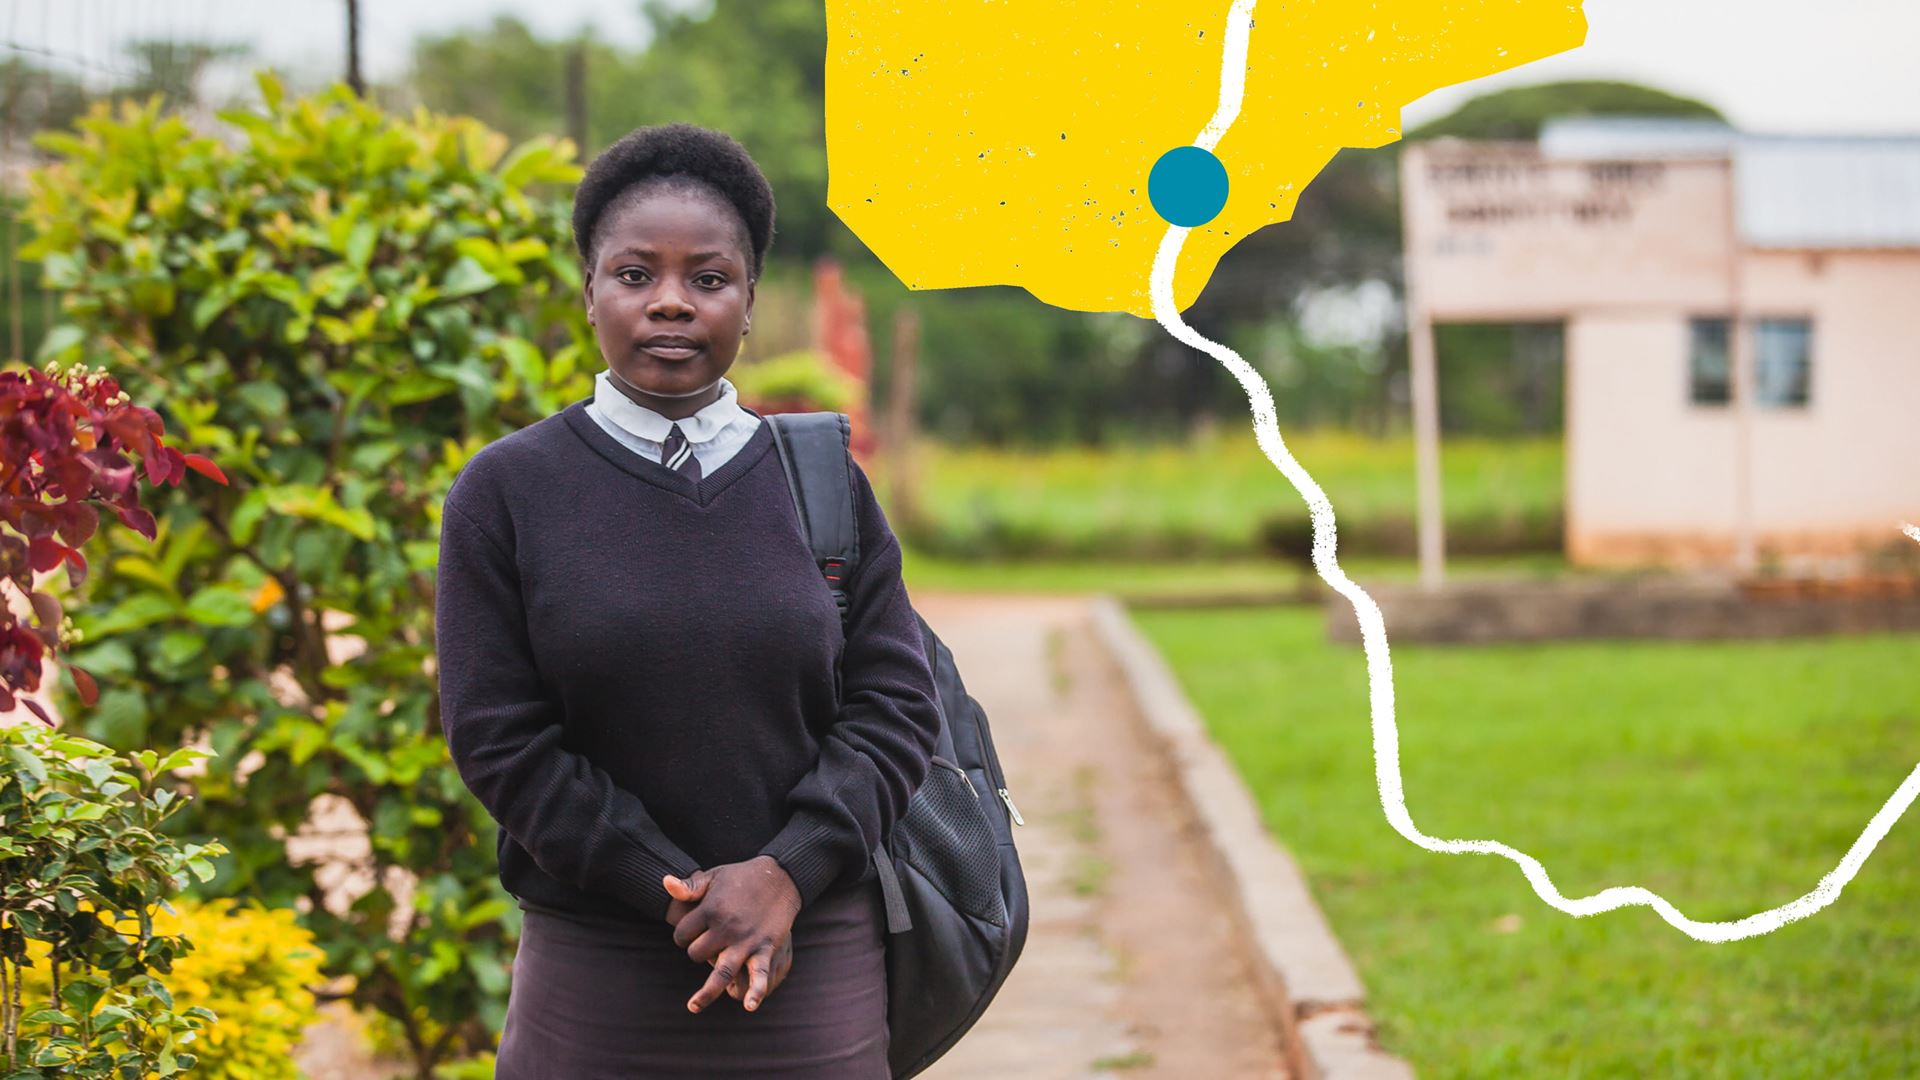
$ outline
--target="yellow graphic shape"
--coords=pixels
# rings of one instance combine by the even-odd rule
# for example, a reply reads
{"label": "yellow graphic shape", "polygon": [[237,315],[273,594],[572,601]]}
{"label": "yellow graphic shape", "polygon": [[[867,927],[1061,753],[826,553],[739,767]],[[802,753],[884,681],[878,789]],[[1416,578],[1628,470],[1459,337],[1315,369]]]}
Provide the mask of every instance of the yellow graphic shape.
{"label": "yellow graphic shape", "polygon": [[[1059,308],[1152,316],[1148,282],[1155,249],[1168,227],[1148,199],[1148,172],[1166,150],[1192,143],[1214,114],[1220,95],[1228,0],[829,0],[825,91],[830,207],[908,287],[919,290],[1012,283]],[[1214,151],[1227,169],[1230,190],[1222,213],[1187,236],[1173,278],[1174,300],[1182,311],[1197,298],[1224,253],[1245,235],[1290,217],[1298,194],[1342,147],[1373,148],[1398,139],[1400,108],[1431,91],[1577,47],[1586,36],[1580,0],[1264,0],[1254,9],[1242,109]]]}

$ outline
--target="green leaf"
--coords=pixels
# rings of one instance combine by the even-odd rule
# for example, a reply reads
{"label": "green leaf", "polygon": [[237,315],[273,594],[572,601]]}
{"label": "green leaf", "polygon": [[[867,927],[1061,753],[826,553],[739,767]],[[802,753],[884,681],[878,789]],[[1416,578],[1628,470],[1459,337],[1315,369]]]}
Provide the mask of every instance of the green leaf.
{"label": "green leaf", "polygon": [[269,507],[269,488],[255,487],[247,493],[235,509],[228,522],[228,528],[237,544],[246,545],[252,542],[261,519]]}
{"label": "green leaf", "polygon": [[284,97],[284,87],[277,75],[270,68],[261,68],[255,75],[257,85],[261,92],[267,111],[271,115],[281,111]]}
{"label": "green leaf", "polygon": [[89,638],[101,638],[140,628],[173,616],[178,608],[175,601],[163,595],[147,592],[134,595],[121,602],[105,615],[89,623],[83,624],[82,628]]}
{"label": "green leaf", "polygon": [[123,555],[112,562],[112,570],[115,575],[150,584],[165,593],[175,593],[175,587],[158,566],[148,559],[131,555]]}
{"label": "green leaf", "polygon": [[389,404],[398,406],[412,404],[444,396],[457,388],[453,382],[426,371],[415,370],[408,372],[391,385],[387,394]]}
{"label": "green leaf", "polygon": [[36,353],[36,363],[43,365],[50,361],[65,359],[67,353],[78,348],[85,339],[85,333],[81,327],[71,324],[61,324],[46,333]]}
{"label": "green leaf", "polygon": [[60,998],[71,1008],[81,1015],[90,1015],[108,989],[105,980],[96,976],[75,976],[62,986]]}
{"label": "green leaf", "polygon": [[199,655],[206,648],[206,640],[202,632],[186,630],[174,630],[162,635],[157,646],[158,659],[165,665],[172,668],[179,668]]}
{"label": "green leaf", "polygon": [[366,509],[342,507],[337,503],[331,490],[314,485],[284,485],[274,489],[268,497],[271,508],[278,513],[326,523],[342,529],[363,542],[373,540],[377,532],[372,516]]}
{"label": "green leaf", "polygon": [[195,330],[204,330],[237,299],[240,293],[240,287],[236,282],[229,280],[220,282],[211,288],[195,303],[191,318]]}
{"label": "green leaf", "polygon": [[73,664],[100,678],[110,679],[129,676],[136,670],[137,662],[132,650],[122,641],[109,640],[72,653],[69,658]]}
{"label": "green leaf", "polygon": [[362,279],[361,269],[342,263],[333,263],[317,270],[308,277],[308,288],[311,295],[333,307],[340,307]]}
{"label": "green leaf", "polygon": [[208,759],[215,755],[201,748],[188,746],[174,749],[156,763],[153,772],[164,773],[183,766]]}
{"label": "green leaf", "polygon": [[510,336],[499,339],[498,345],[506,360],[508,368],[529,392],[536,392],[545,386],[547,379],[547,363],[537,346],[523,338]]}
{"label": "green leaf", "polygon": [[379,229],[372,222],[362,222],[354,227],[348,238],[345,255],[351,265],[364,271],[368,265],[376,246],[379,236]]}
{"label": "green leaf", "polygon": [[200,589],[187,603],[183,613],[190,619],[205,626],[237,627],[251,624],[258,617],[252,607],[252,598],[249,592],[231,585],[219,584]]}
{"label": "green leaf", "polygon": [[62,290],[73,288],[80,284],[85,265],[79,255],[66,252],[53,252],[44,257],[41,261],[44,285],[49,288]]}
{"label": "green leaf", "polygon": [[172,281],[165,278],[144,278],[134,283],[130,291],[134,308],[149,315],[164,317],[172,313],[176,302],[176,291]]}
{"label": "green leaf", "polygon": [[563,383],[570,379],[575,372],[581,352],[580,346],[576,343],[570,343],[557,351],[549,363],[549,375],[554,383]]}
{"label": "green leaf", "polygon": [[254,381],[241,385],[232,393],[248,406],[251,411],[263,417],[277,419],[285,416],[289,406],[288,394],[277,383],[264,381]]}
{"label": "green leaf", "polygon": [[117,687],[103,692],[86,721],[90,731],[107,745],[123,749],[142,746],[147,740],[149,714],[144,695],[137,689],[129,687]]}
{"label": "green leaf", "polygon": [[441,295],[449,299],[483,292],[497,284],[499,280],[470,256],[461,256],[450,268],[440,283]]}
{"label": "green leaf", "polygon": [[466,959],[468,968],[482,992],[488,994],[505,994],[508,990],[510,981],[505,967],[492,949],[476,946],[467,950]]}
{"label": "green leaf", "polygon": [[543,240],[537,237],[524,237],[508,243],[503,249],[503,255],[509,262],[516,263],[544,257],[550,250],[549,245]]}
{"label": "green leaf", "polygon": [[374,473],[385,467],[402,450],[401,443],[391,440],[381,440],[363,444],[354,448],[349,455],[349,460],[354,469],[362,473]]}
{"label": "green leaf", "polygon": [[549,181],[561,183],[578,183],[581,169],[560,153],[558,142],[550,137],[530,139],[516,147],[498,167],[498,177],[511,188],[519,188],[535,182]]}
{"label": "green leaf", "polygon": [[25,747],[18,745],[8,745],[8,753],[16,769],[32,779],[36,787],[45,784],[47,777],[46,767],[38,756]]}

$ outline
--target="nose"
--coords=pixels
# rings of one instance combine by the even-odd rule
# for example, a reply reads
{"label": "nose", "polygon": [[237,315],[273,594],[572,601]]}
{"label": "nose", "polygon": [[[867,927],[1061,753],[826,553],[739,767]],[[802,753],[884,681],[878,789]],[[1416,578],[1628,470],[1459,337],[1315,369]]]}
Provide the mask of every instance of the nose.
{"label": "nose", "polygon": [[662,281],[655,290],[647,306],[647,313],[650,318],[687,318],[693,315],[694,309],[682,291],[680,286],[669,281]]}

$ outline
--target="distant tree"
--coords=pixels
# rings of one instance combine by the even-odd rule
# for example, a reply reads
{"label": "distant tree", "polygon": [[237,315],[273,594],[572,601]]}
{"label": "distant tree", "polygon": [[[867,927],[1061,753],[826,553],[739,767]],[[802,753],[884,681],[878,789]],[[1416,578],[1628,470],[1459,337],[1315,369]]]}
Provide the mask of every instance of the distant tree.
{"label": "distant tree", "polygon": [[252,50],[245,44],[163,39],[133,41],[124,50],[132,60],[134,78],[113,88],[112,94],[143,100],[155,93],[162,94],[166,107],[183,108],[201,104],[200,79],[205,70],[217,62],[246,57]]}
{"label": "distant tree", "polygon": [[4,123],[18,153],[27,151],[26,141],[33,132],[49,128],[68,126],[87,110],[88,93],[78,80],[62,72],[44,67],[25,57],[0,57],[0,123]]}
{"label": "distant tree", "polygon": [[586,157],[615,137],[612,103],[635,86],[629,77],[635,58],[608,45],[584,28],[576,41],[540,38],[520,19],[502,14],[483,29],[466,29],[418,38],[413,46],[411,89],[419,101],[434,111],[473,116],[517,140],[569,134],[564,104],[569,50],[584,48],[588,82],[588,145],[577,149]]}
{"label": "distant tree", "polygon": [[827,176],[824,104],[827,36],[824,6],[816,0],[714,0],[694,12],[655,0],[642,7],[653,29],[651,44],[631,70],[631,92],[621,96],[610,119],[620,134],[638,125],[680,120],[725,130],[747,147],[766,174],[779,199],[778,248],[784,257],[807,263],[821,254],[872,258],[826,206]]}
{"label": "distant tree", "polygon": [[1650,87],[1618,81],[1566,81],[1505,89],[1472,98],[1450,113],[1411,130],[1406,137],[1411,140],[1450,136],[1477,139],[1535,139],[1546,120],[1578,116],[1624,115],[1712,119],[1724,121],[1724,116],[1711,105]]}

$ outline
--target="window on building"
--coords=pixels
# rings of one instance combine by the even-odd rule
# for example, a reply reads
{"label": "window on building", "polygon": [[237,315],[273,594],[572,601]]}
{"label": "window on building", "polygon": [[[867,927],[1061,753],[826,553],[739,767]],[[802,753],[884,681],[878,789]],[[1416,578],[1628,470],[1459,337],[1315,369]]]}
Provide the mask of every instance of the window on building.
{"label": "window on building", "polygon": [[[1752,399],[1760,407],[1805,407],[1809,403],[1811,374],[1811,325],[1808,319],[1758,319],[1746,325],[1751,326],[1753,354]],[[1689,401],[1696,405],[1723,405],[1730,402],[1733,383],[1730,326],[1725,318],[1695,318],[1690,323],[1689,370]]]}
{"label": "window on building", "polygon": [[1760,319],[1754,325],[1755,402],[1764,407],[1805,407],[1809,402],[1811,325],[1806,319]]}
{"label": "window on building", "polygon": [[1690,381],[1689,401],[1697,405],[1720,405],[1730,402],[1731,378],[1731,358],[1728,320],[1721,318],[1696,318],[1691,321],[1689,359]]}

